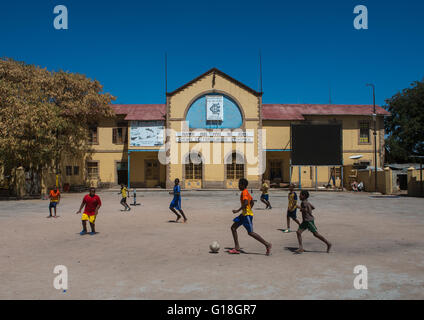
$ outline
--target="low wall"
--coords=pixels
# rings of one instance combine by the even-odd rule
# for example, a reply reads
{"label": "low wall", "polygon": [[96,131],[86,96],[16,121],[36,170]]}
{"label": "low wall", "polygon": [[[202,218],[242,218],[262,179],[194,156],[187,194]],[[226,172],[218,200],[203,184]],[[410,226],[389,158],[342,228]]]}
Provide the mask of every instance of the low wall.
{"label": "low wall", "polygon": [[[392,171],[390,168],[386,168],[382,171],[377,171],[377,190],[375,187],[375,171],[371,170],[358,170],[358,176],[357,174],[358,183],[362,181],[364,185],[365,192],[379,192],[383,194],[393,194],[393,184]],[[347,187],[350,189],[350,186]]]}
{"label": "low wall", "polygon": [[424,170],[421,171],[423,171],[422,173],[419,169],[415,169],[411,167],[411,168],[408,169],[408,196],[412,196],[417,197],[419,196],[424,197],[424,182],[421,181],[422,177],[424,177]]}

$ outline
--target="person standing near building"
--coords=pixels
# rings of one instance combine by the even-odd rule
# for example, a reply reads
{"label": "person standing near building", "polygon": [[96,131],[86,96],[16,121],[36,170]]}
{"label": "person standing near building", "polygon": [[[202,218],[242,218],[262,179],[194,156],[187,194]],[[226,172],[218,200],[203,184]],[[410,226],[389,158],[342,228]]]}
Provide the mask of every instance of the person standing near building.
{"label": "person standing near building", "polygon": [[98,214],[98,211],[101,206],[101,200],[99,196],[95,194],[95,187],[90,187],[89,194],[85,195],[81,204],[80,209],[75,213],[79,215],[85,206],[84,212],[81,217],[83,229],[80,233],[81,236],[87,234],[87,229],[86,222],[89,221],[91,229],[90,235],[96,235],[95,226],[95,221]]}
{"label": "person standing near building", "polygon": [[243,212],[233,220],[233,224],[231,228],[232,233],[235,245],[235,247],[227,252],[231,254],[240,254],[240,246],[238,240],[237,230],[242,224],[248,232],[248,235],[252,237],[263,244],[266,248],[266,254],[268,257],[271,253],[272,244],[266,241],[258,234],[253,231],[253,213],[252,208],[254,204],[252,196],[249,193],[247,189],[248,183],[247,179],[243,178],[239,180],[239,189],[241,192],[240,198],[241,206],[239,209],[231,210],[235,214],[241,211]]}
{"label": "person standing near building", "polygon": [[54,215],[55,219],[57,217],[56,212],[58,203],[59,205],[61,195],[56,185],[50,190],[49,195],[50,202],[49,207],[49,214],[48,218],[54,217],[52,215],[52,207],[54,210]]}
{"label": "person standing near building", "polygon": [[130,211],[131,209],[127,203],[127,197],[129,197],[128,191],[127,187],[123,184],[121,184],[121,189],[119,193],[117,193],[122,195],[122,200],[121,198],[120,204],[124,206],[124,211]]}
{"label": "person standing near building", "polygon": [[174,221],[178,223],[182,216],[184,220],[183,223],[187,222],[187,219],[181,207],[181,189],[179,183],[180,182],[178,178],[177,177],[174,181],[174,185],[173,192],[169,193],[174,195],[173,199],[170,204],[169,208],[177,217],[178,218]]}
{"label": "person standing near building", "polygon": [[272,209],[272,207],[269,200],[269,195],[268,193],[269,187],[265,180],[265,178],[262,178],[262,184],[261,189],[262,193],[260,199],[266,206],[265,210],[266,209]]}

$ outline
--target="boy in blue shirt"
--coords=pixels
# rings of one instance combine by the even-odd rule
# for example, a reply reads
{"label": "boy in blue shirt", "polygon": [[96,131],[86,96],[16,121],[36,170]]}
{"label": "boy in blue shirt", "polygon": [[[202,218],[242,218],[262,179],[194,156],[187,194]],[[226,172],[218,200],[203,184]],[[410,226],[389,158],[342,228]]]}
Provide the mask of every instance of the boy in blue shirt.
{"label": "boy in blue shirt", "polygon": [[[174,221],[177,222],[181,219],[181,215],[184,219],[183,223],[187,222],[187,219],[182,209],[181,208],[181,191],[179,183],[180,182],[178,178],[176,178],[174,182],[175,184],[173,190],[174,191],[169,193],[174,195],[174,197],[170,204],[169,208],[175,215],[176,213],[177,219]],[[177,211],[178,209],[179,213]]]}

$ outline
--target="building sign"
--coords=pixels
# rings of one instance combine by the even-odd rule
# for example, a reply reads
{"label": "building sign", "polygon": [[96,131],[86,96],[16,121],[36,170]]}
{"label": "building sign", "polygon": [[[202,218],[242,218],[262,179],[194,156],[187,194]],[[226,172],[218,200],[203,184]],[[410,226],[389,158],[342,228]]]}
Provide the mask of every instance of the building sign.
{"label": "building sign", "polygon": [[227,131],[188,131],[186,132],[176,132],[176,141],[179,142],[231,142],[250,143],[254,142],[254,131],[233,131],[235,132]]}
{"label": "building sign", "polygon": [[164,142],[164,121],[131,121],[130,134],[130,147],[156,146],[162,146]]}
{"label": "building sign", "polygon": [[223,96],[206,96],[206,109],[207,121],[223,121],[224,119],[223,110],[224,105],[224,101]]}

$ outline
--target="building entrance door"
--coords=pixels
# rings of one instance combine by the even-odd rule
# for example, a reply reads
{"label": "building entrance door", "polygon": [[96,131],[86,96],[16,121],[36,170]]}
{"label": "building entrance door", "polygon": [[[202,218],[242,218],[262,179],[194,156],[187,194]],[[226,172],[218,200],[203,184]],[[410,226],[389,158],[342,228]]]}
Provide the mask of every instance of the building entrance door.
{"label": "building entrance door", "polygon": [[155,187],[159,185],[160,184],[159,179],[160,177],[159,162],[160,161],[156,160],[151,159],[153,160],[145,160],[145,178],[146,186],[149,187]]}
{"label": "building entrance door", "polygon": [[269,160],[268,163],[270,169],[269,170],[269,178],[271,183],[276,182],[276,183],[280,183],[283,182],[282,167],[283,167],[282,162],[282,160]]}
{"label": "building entrance door", "polygon": [[127,162],[117,162],[117,166],[116,164],[117,170],[117,182],[119,185],[122,184],[127,185],[128,183],[128,167]]}
{"label": "building entrance door", "polygon": [[231,158],[227,160],[226,165],[225,163],[226,169],[226,188],[231,189],[238,189],[238,183],[239,179],[244,178],[244,173],[245,169],[244,160],[242,156],[238,154],[234,153],[232,153]]}
{"label": "building entrance door", "polygon": [[187,156],[184,167],[185,173],[184,178],[185,176],[184,185],[185,189],[201,189],[202,187],[203,168],[201,155],[195,153]]}

